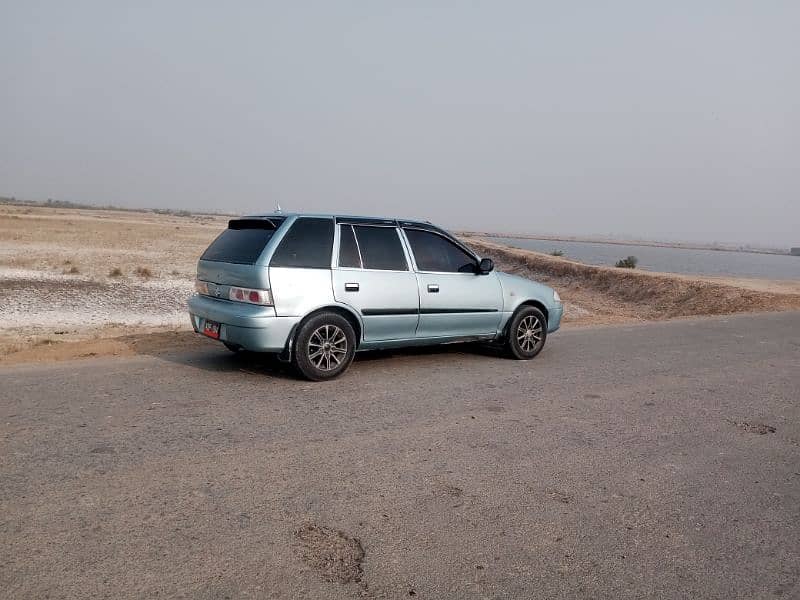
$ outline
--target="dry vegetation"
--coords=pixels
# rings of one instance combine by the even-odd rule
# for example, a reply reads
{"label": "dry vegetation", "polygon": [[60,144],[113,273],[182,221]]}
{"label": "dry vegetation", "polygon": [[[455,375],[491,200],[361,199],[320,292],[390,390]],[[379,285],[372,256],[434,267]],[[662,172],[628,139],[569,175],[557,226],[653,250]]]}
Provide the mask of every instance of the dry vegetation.
{"label": "dry vegetation", "polygon": [[[191,293],[197,258],[226,224],[228,217],[164,214],[127,211],[0,205],[0,362],[148,351],[160,345],[199,344],[201,339],[189,333],[184,301]],[[558,289],[567,304],[565,326],[611,323],[747,311],[800,309],[800,286],[795,282],[781,286],[766,281],[722,281],[649,273],[636,270],[595,267],[548,255],[509,248],[478,237],[466,238],[480,253],[495,258],[498,269],[540,280]]]}
{"label": "dry vegetation", "polygon": [[133,271],[136,275],[142,278],[148,279],[154,276],[152,272],[148,267],[139,266]]}

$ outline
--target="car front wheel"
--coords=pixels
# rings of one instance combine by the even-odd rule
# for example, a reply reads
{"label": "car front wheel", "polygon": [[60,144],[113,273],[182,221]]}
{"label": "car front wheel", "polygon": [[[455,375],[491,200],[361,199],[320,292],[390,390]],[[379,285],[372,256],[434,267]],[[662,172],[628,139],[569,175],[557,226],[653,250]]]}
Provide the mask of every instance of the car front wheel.
{"label": "car front wheel", "polygon": [[535,357],[543,348],[547,337],[547,323],[543,313],[537,308],[530,306],[525,306],[515,314],[509,326],[506,346],[509,354],[514,358],[521,360],[529,360]]}
{"label": "car front wheel", "polygon": [[322,381],[336,378],[346,370],[352,361],[355,353],[356,336],[353,328],[349,321],[340,315],[332,312],[324,312],[313,316],[302,324],[297,334],[294,355],[295,366],[302,376],[313,381]]}

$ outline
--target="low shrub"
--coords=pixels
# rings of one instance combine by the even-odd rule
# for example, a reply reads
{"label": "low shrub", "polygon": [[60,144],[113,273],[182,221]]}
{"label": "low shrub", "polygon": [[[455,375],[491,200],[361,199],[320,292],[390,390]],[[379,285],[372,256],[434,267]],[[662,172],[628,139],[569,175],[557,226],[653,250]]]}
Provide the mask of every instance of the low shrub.
{"label": "low shrub", "polygon": [[121,277],[123,274],[122,270],[118,267],[113,267],[109,272],[108,276],[116,278],[117,277]]}
{"label": "low shrub", "polygon": [[635,269],[638,263],[637,257],[633,256],[629,256],[625,258],[618,261],[615,265],[618,268],[622,268]]}

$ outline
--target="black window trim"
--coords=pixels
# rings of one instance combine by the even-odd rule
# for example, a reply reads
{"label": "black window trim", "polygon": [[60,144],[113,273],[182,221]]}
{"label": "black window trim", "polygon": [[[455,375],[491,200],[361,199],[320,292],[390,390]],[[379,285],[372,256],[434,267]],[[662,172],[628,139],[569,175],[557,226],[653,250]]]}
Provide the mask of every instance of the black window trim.
{"label": "black window trim", "polygon": [[383,226],[398,227],[398,222],[393,219],[374,218],[366,217],[351,217],[337,216],[335,219],[337,224],[361,225],[378,226]]}
{"label": "black window trim", "polygon": [[420,227],[413,224],[402,226],[404,238],[408,246],[408,249],[412,259],[415,272],[419,273],[434,274],[449,274],[473,276],[477,273],[445,271],[435,271],[423,270],[418,267],[415,253],[409,239],[405,234],[405,230],[415,230],[436,235],[452,243],[457,247],[473,258],[477,267],[480,263],[480,258],[474,252],[459,241],[451,236],[431,227]]}
{"label": "black window trim", "polygon": [[[337,237],[336,260],[336,268],[344,270],[366,270],[363,266],[363,259],[359,243],[352,224],[343,222],[337,222]],[[341,251],[342,229],[347,226],[351,231],[356,244],[360,266],[356,267],[350,266],[343,266],[340,264],[341,258]]]}

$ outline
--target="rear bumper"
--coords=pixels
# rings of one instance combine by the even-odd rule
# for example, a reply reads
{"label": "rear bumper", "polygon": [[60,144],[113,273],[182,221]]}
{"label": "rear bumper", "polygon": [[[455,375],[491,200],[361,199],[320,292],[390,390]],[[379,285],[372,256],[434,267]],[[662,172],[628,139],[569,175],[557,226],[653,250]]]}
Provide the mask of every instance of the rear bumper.
{"label": "rear bumper", "polygon": [[564,310],[563,303],[548,309],[548,333],[556,332],[560,327],[560,325]]}
{"label": "rear bumper", "polygon": [[226,301],[197,295],[193,295],[188,301],[189,314],[193,328],[198,333],[202,331],[207,319],[220,323],[220,335],[219,340],[255,352],[280,352],[285,348],[293,328],[302,319],[298,317],[276,317],[273,308]]}

